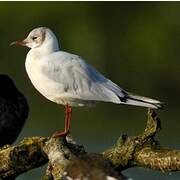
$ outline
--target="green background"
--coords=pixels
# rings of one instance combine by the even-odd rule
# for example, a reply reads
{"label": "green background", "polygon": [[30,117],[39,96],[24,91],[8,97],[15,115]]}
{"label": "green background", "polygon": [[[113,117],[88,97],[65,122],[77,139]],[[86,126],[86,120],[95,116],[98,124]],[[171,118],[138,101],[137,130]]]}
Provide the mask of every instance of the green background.
{"label": "green background", "polygon": [[[41,26],[46,26],[52,29],[55,33],[60,41],[60,46],[62,50],[77,54],[84,58],[89,63],[93,65],[106,76],[124,88],[132,92],[142,95],[158,99],[165,102],[165,110],[157,112],[161,119],[163,128],[158,138],[162,145],[168,146],[172,148],[180,148],[180,143],[179,139],[180,133],[179,115],[180,105],[180,79],[179,81],[180,70],[180,2],[175,2],[100,2],[0,2],[0,72],[7,74],[12,77],[19,89],[24,93],[28,100],[30,108],[30,114],[25,126],[17,142],[25,136],[48,136],[59,130],[63,130],[64,111],[64,107],[53,103],[47,100],[36,91],[29,80],[25,71],[24,63],[28,48],[8,47],[12,41],[25,38],[31,29]],[[100,152],[113,144],[122,133],[126,133],[129,135],[136,135],[142,131],[146,122],[146,109],[137,107],[118,105],[107,103],[98,103],[95,108],[74,108],[71,129],[71,133],[79,143],[84,144],[87,149],[92,152]],[[161,174],[163,173],[142,168],[133,168],[123,172],[135,180],[151,179],[158,180],[175,180],[180,179],[180,172]],[[23,180],[40,179],[44,171],[41,169],[35,169],[23,175],[16,179]]]}

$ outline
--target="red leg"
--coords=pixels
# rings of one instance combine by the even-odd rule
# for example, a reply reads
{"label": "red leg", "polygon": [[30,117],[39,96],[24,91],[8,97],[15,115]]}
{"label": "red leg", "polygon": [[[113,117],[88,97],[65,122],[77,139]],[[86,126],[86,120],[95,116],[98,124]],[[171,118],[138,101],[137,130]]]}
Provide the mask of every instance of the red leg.
{"label": "red leg", "polygon": [[66,113],[65,126],[65,131],[69,132],[71,119],[72,107],[68,105],[66,107]]}
{"label": "red leg", "polygon": [[55,133],[54,135],[53,133],[53,137],[61,137],[65,136],[69,133],[70,127],[70,123],[72,111],[72,107],[68,105],[66,105],[65,108],[65,115],[66,113],[65,122],[65,127],[64,131],[60,131]]}

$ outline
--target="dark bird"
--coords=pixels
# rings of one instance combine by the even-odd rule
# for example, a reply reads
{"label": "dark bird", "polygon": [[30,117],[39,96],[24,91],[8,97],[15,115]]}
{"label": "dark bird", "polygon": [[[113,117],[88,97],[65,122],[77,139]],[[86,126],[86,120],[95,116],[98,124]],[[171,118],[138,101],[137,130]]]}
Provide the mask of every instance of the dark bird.
{"label": "dark bird", "polygon": [[117,170],[119,169],[115,167],[108,161],[104,161],[103,157],[99,155],[95,154],[87,154],[75,159],[70,162],[66,168],[62,177],[62,180],[78,180],[82,179],[87,180],[130,180],[130,178],[126,177]]}
{"label": "dark bird", "polygon": [[1,147],[8,144],[12,144],[17,138],[21,131],[28,116],[29,109],[28,104],[25,98],[21,92],[19,92],[11,78],[6,75],[0,74],[0,85],[1,83],[0,90],[0,147]]}

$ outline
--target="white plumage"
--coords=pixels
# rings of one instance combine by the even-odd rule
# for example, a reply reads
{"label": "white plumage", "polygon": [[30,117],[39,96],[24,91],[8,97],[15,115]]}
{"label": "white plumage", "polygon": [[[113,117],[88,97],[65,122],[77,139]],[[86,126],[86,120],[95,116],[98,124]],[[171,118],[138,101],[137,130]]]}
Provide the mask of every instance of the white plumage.
{"label": "white plumage", "polygon": [[16,41],[16,44],[24,45],[30,47],[31,49],[28,53],[26,59],[26,70],[28,74],[31,81],[37,90],[48,99],[59,104],[74,106],[85,106],[92,105],[95,101],[99,101],[110,102],[120,104],[127,104],[147,107],[154,108],[161,108],[161,102],[159,101],[129,93],[121,88],[110,80],[106,78],[90,65],[85,62],[82,58],[76,55],[61,51],[60,52],[58,42],[52,31],[48,28],[44,27],[40,27],[33,30],[24,41]]}

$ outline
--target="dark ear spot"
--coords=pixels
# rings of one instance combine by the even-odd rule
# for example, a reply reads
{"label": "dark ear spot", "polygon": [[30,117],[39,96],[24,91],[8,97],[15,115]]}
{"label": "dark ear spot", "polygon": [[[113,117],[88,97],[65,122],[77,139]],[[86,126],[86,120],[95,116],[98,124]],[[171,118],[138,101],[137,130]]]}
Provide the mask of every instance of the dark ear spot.
{"label": "dark ear spot", "polygon": [[46,32],[45,28],[42,33],[42,43],[44,41],[46,37],[45,38],[46,35],[45,30]]}

